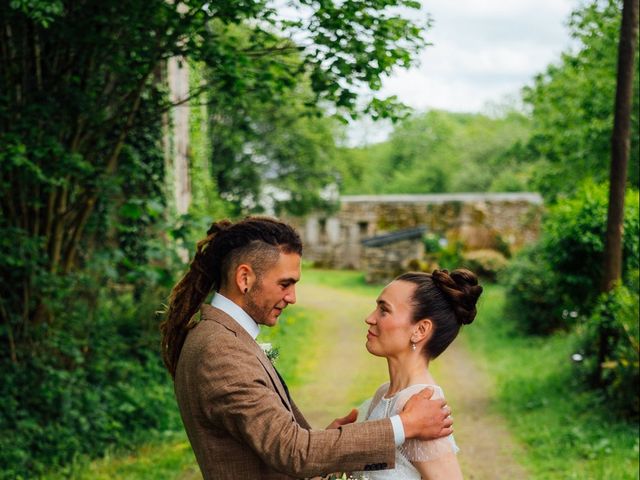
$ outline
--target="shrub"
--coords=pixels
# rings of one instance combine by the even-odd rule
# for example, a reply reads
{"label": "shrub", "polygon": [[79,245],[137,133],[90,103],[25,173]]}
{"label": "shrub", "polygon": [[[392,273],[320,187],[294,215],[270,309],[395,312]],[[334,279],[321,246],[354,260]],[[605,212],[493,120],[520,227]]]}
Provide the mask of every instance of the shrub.
{"label": "shrub", "polygon": [[602,388],[605,397],[611,406],[611,411],[638,417],[640,408],[637,387],[640,381],[639,338],[639,299],[636,288],[631,289],[619,284],[618,287],[599,297],[591,315],[579,327],[578,356],[578,370],[591,386]]}
{"label": "shrub", "polygon": [[57,318],[64,327],[44,324],[40,342],[18,364],[5,357],[0,358],[3,379],[0,390],[0,479],[34,478],[47,471],[62,469],[78,457],[94,457],[102,455],[108,448],[126,448],[148,438],[152,433],[178,429],[180,425],[171,381],[163,367],[159,351],[157,327],[153,312],[158,306],[153,302],[162,295],[156,290],[149,291],[145,297],[136,299],[132,291],[102,299],[101,306],[93,317],[82,318],[85,313],[74,303],[65,317]]}
{"label": "shrub", "polygon": [[468,268],[478,275],[492,281],[495,281],[498,275],[506,266],[508,262],[505,256],[499,251],[488,249],[481,249],[467,252],[463,254],[463,264]]}
{"label": "shrub", "polygon": [[445,268],[451,270],[458,268],[463,264],[463,245],[458,241],[447,242],[435,257],[435,261],[439,266],[439,268]]}
{"label": "shrub", "polygon": [[544,252],[540,244],[534,244],[521,250],[511,261],[506,269],[499,276],[500,283],[505,285],[507,292],[505,307],[506,316],[517,324],[521,331],[531,334],[547,334],[558,328],[559,324],[562,320],[562,304],[556,293],[556,275],[546,259]]}
{"label": "shrub", "polygon": [[[574,197],[563,200],[551,207],[543,226],[542,243],[546,259],[558,274],[558,286],[560,293],[576,305],[582,305],[588,309],[597,299],[601,280],[608,205],[608,185],[586,182],[578,191]],[[639,267],[639,222],[638,191],[629,189],[626,193],[624,217],[623,256],[623,269],[625,274]]]}
{"label": "shrub", "polygon": [[[589,315],[598,297],[602,268],[608,197],[608,185],[586,182],[576,193],[574,197],[562,200],[551,207],[544,221],[540,240],[537,245],[524,249],[515,256],[501,278],[507,288],[507,315],[515,320],[525,332],[545,334],[559,328],[565,328],[575,323],[579,315]],[[623,267],[624,279],[639,266],[639,227],[638,190],[628,190],[626,194],[623,245]]]}
{"label": "shrub", "polygon": [[425,248],[425,253],[430,254],[436,254],[442,249],[443,245],[443,240],[440,236],[430,232],[424,235],[422,240]]}

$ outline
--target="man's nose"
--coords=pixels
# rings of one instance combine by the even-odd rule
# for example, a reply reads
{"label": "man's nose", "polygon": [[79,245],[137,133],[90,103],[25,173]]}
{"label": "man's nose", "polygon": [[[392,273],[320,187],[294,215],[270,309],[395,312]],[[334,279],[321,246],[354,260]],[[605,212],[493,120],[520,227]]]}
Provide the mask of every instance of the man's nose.
{"label": "man's nose", "polygon": [[365,323],[369,325],[371,325],[375,324],[375,321],[373,313],[371,314],[365,318]]}
{"label": "man's nose", "polygon": [[292,287],[291,291],[286,294],[284,298],[285,301],[289,304],[295,304],[296,302],[296,294],[295,287]]}

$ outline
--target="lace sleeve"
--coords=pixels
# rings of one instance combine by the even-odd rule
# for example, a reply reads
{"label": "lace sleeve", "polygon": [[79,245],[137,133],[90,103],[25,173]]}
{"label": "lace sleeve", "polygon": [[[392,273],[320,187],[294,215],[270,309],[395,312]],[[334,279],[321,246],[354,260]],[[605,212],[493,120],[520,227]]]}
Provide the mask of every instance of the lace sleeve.
{"label": "lace sleeve", "polygon": [[[410,461],[419,462],[424,462],[431,461],[450,453],[457,453],[459,450],[452,435],[434,440],[427,441],[411,439],[405,441],[405,443],[398,448],[399,452]],[[407,400],[414,394],[426,387],[426,385],[414,385],[412,388],[404,390],[399,394],[396,402],[394,408],[397,413],[401,412]],[[431,386],[435,388],[433,399],[444,398],[443,393],[439,386]]]}
{"label": "lace sleeve", "polygon": [[358,412],[357,422],[364,422],[367,418],[368,414],[373,398],[369,398],[361,403],[357,408]]}

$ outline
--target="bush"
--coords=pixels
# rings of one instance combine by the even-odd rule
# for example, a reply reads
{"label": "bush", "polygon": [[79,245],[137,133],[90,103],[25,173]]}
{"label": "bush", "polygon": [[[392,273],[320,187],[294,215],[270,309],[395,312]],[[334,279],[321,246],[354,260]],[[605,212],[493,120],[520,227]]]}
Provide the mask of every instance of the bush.
{"label": "bush", "polygon": [[463,265],[471,270],[478,275],[492,281],[495,281],[498,275],[506,266],[508,262],[505,256],[499,251],[488,249],[481,249],[467,252],[463,254]]}
{"label": "bush", "polygon": [[[515,320],[525,332],[543,334],[573,325],[580,315],[589,315],[598,297],[601,277],[608,202],[608,185],[587,182],[578,191],[574,197],[560,201],[550,209],[544,221],[540,240],[537,245],[524,249],[515,256],[500,279],[507,287],[507,315]],[[639,219],[637,190],[628,190],[626,194],[623,245],[623,272],[625,280],[639,265]]]}
{"label": "bush", "polygon": [[556,293],[556,274],[546,260],[544,252],[540,244],[534,244],[520,251],[511,261],[508,266],[499,277],[500,283],[505,285],[507,292],[505,310],[508,318],[516,323],[522,332],[530,334],[547,334],[558,328],[562,320],[562,304]]}
{"label": "bush", "polygon": [[85,313],[74,303],[66,316],[57,319],[66,327],[43,325],[39,343],[18,363],[12,363],[8,357],[0,358],[3,379],[0,391],[0,479],[34,478],[47,471],[64,468],[78,457],[94,457],[102,455],[109,448],[126,448],[147,439],[151,434],[181,428],[174,397],[172,383],[161,362],[156,321],[152,312],[158,307],[151,301],[161,297],[157,290],[149,291],[143,299],[134,299],[133,291],[126,293],[106,295],[94,317],[81,318]]}
{"label": "bush", "polygon": [[[599,288],[602,276],[603,256],[606,231],[608,200],[608,184],[597,184],[587,181],[574,197],[560,201],[551,208],[543,226],[542,243],[546,259],[558,274],[558,286],[560,293],[575,305],[582,305],[587,309],[593,305],[599,294]],[[638,191],[629,189],[626,193],[624,217],[623,256],[623,271],[625,275],[639,267],[639,220]]]}
{"label": "bush", "polygon": [[577,367],[582,375],[592,387],[602,388],[606,399],[610,404],[610,411],[638,417],[640,408],[637,387],[640,381],[639,336],[639,300],[637,288],[631,289],[621,285],[613,290],[599,297],[592,314],[579,327],[578,360],[582,360]]}

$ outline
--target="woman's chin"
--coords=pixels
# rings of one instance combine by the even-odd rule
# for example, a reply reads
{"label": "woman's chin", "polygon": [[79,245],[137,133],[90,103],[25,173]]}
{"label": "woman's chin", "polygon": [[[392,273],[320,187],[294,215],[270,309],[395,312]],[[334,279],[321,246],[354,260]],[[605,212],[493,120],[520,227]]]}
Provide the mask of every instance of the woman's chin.
{"label": "woman's chin", "polygon": [[373,355],[378,357],[385,356],[379,352],[372,346],[370,341],[367,341],[365,346],[368,352]]}

